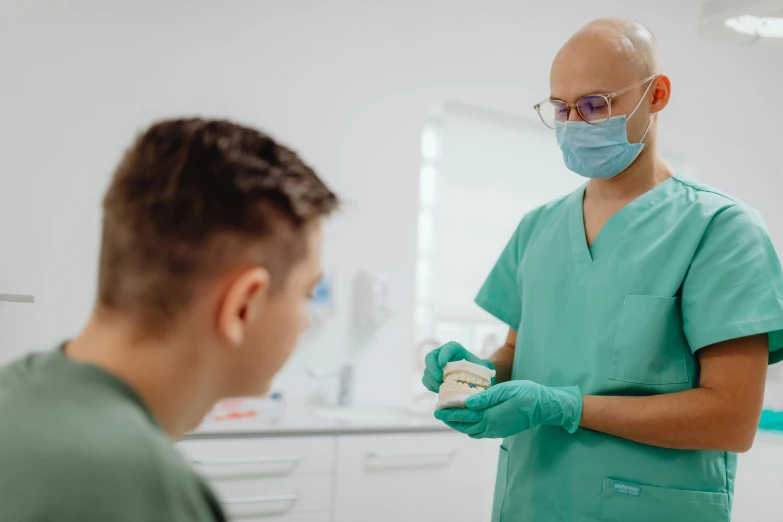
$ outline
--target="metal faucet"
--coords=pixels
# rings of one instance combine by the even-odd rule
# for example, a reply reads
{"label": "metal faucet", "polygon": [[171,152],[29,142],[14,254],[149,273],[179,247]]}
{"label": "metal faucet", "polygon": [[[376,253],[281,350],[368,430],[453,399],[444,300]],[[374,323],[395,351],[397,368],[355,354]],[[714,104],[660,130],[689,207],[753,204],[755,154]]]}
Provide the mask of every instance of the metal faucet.
{"label": "metal faucet", "polygon": [[306,368],[306,372],[310,378],[317,379],[338,378],[338,391],[337,404],[341,407],[347,407],[351,405],[353,396],[353,367],[350,363],[345,363],[337,370],[314,370],[310,368]]}

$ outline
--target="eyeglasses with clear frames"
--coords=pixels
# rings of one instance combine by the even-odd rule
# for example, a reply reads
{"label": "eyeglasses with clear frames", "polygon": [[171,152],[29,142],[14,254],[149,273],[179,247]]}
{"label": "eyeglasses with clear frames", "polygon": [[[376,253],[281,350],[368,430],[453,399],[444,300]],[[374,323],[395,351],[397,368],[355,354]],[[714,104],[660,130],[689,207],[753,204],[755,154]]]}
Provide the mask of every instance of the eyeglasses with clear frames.
{"label": "eyeglasses with clear frames", "polygon": [[584,96],[571,105],[561,100],[551,99],[544,100],[534,106],[543,123],[551,129],[556,129],[558,125],[562,125],[569,120],[571,111],[575,108],[580,116],[585,122],[596,125],[606,122],[612,115],[612,100],[619,96],[656,79],[659,75],[653,75],[635,84],[609,94],[596,94]]}

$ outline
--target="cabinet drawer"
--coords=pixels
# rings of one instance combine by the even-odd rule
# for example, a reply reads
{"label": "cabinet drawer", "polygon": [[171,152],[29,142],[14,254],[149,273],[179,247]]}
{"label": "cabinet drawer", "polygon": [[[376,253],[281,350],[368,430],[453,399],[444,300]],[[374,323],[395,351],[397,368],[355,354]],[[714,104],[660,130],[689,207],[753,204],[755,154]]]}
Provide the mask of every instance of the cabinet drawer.
{"label": "cabinet drawer", "polygon": [[463,435],[446,433],[384,436],[347,436],[338,438],[338,457],[337,490],[335,504],[335,520],[342,522],[365,522],[369,520],[380,522],[405,519],[412,520],[448,520],[452,522],[476,522],[489,519],[497,462],[498,443],[491,441],[475,441]]}
{"label": "cabinet drawer", "polygon": [[179,447],[193,464],[198,472],[213,482],[227,480],[240,480],[249,478],[299,476],[315,474],[331,473],[334,466],[335,439],[331,437],[308,437],[304,438],[271,438],[267,439],[237,438],[202,440],[187,440],[179,443]]}
{"label": "cabinet drawer", "polygon": [[270,516],[285,516],[296,513],[311,513],[330,512],[332,504],[331,500],[333,475],[329,474],[322,475],[310,475],[299,477],[265,478],[250,479],[239,481],[218,481],[213,484],[215,491],[225,510],[235,517]]}

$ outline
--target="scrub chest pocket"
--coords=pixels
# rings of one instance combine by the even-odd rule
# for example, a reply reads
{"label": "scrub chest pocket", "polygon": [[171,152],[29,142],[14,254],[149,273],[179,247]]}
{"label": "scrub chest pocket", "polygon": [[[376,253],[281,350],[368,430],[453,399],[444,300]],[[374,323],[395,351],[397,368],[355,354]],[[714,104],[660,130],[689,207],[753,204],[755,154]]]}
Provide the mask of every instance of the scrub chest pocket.
{"label": "scrub chest pocket", "polygon": [[684,339],[679,297],[664,297],[641,295],[627,295],[624,300],[610,355],[608,377],[613,380],[630,383],[653,385],[681,384],[689,382],[688,368],[686,360],[687,346]]}

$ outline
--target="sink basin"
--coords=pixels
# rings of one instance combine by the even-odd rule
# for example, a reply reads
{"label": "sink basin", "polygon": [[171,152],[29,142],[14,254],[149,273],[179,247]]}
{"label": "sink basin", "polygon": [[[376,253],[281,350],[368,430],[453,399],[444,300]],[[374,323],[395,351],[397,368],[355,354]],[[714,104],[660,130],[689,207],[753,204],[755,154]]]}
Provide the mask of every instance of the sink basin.
{"label": "sink basin", "polygon": [[372,408],[337,407],[333,408],[320,408],[315,410],[315,414],[322,419],[339,421],[344,422],[368,424],[398,424],[409,419],[410,415],[405,412],[383,408]]}

